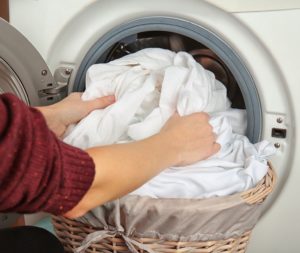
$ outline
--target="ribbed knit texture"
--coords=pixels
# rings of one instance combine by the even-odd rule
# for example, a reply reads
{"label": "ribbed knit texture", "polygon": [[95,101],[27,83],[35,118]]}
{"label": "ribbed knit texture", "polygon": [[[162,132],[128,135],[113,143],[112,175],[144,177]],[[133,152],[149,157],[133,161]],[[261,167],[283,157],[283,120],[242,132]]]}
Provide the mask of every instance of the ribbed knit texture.
{"label": "ribbed knit texture", "polygon": [[68,145],[59,140],[48,128],[42,114],[37,110],[26,105],[12,94],[4,94],[0,96],[0,212],[15,212],[30,213],[38,211],[43,211],[55,214],[61,214],[66,212],[73,208],[81,199],[91,185],[95,174],[94,165],[93,160],[83,151],[79,149]]}

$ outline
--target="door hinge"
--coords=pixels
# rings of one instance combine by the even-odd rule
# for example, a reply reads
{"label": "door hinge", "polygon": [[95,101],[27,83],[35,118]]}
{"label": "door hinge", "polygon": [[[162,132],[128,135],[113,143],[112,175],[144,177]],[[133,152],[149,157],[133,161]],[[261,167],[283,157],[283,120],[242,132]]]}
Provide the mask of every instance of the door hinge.
{"label": "door hinge", "polygon": [[70,79],[73,69],[65,67],[60,67],[55,70],[54,75],[54,84],[51,83],[47,85],[48,88],[39,91],[41,99],[43,100],[43,104],[45,105],[55,103],[59,101],[68,95],[68,88],[70,80]]}

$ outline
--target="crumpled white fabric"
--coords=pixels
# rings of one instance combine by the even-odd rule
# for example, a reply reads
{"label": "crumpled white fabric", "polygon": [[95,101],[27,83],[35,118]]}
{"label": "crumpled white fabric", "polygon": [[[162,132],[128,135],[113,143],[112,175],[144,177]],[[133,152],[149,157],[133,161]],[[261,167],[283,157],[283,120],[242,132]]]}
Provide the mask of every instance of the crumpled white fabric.
{"label": "crumpled white fabric", "polygon": [[82,100],[88,100],[103,96],[115,94],[116,102],[112,105],[102,110],[96,110],[82,120],[74,127],[70,129],[64,139],[66,143],[82,148],[140,140],[150,136],[158,132],[168,119],[176,111],[181,115],[187,115],[192,113],[205,111],[211,115],[210,123],[217,135],[217,142],[221,144],[221,150],[210,158],[185,167],[176,167],[168,168],[136,190],[132,194],[157,198],[198,198],[227,195],[243,191],[252,187],[267,174],[267,160],[275,151],[274,147],[265,140],[254,145],[244,136],[246,128],[246,114],[245,110],[232,109],[226,95],[226,89],[224,85],[215,79],[214,74],[206,70],[194,60],[192,56],[184,52],[175,53],[165,49],[152,48],[143,50],[105,64],[97,64],[90,67],[86,77],[86,90],[82,96]]}

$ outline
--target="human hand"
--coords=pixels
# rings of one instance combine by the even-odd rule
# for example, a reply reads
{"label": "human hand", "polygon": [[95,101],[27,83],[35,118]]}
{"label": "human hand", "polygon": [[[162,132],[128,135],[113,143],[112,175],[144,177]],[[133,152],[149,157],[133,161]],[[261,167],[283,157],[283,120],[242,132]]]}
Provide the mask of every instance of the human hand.
{"label": "human hand", "polygon": [[115,96],[107,96],[88,101],[83,101],[81,98],[82,93],[77,92],[75,93],[71,93],[69,96],[57,103],[52,105],[41,107],[36,107],[44,116],[46,120],[48,126],[58,137],[62,136],[69,125],[76,123],[86,116],[92,111],[96,109],[102,109],[110,105],[115,102]]}
{"label": "human hand", "polygon": [[213,131],[212,127],[209,123],[209,118],[208,114],[204,113],[196,113],[186,116],[180,116],[176,113],[167,121],[165,125],[160,132],[161,137],[165,139],[169,146],[169,150],[175,152],[176,156],[178,160],[174,165],[178,166],[182,166],[194,163],[200,160],[202,160],[210,156],[219,151],[220,145],[214,141],[216,141],[216,137]]}

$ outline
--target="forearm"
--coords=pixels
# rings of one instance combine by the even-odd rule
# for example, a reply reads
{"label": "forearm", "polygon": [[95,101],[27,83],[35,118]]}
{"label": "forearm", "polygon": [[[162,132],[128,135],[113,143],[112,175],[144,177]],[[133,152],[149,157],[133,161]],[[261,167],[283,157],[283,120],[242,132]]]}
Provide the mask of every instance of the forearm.
{"label": "forearm", "polygon": [[66,215],[70,217],[76,217],[82,215],[88,210],[109,201],[125,195],[142,185],[164,169],[175,164],[178,159],[175,152],[165,150],[171,146],[167,145],[167,140],[161,135],[156,135],[142,141],[132,143],[115,145],[89,149],[87,151],[93,159],[96,166],[96,174],[91,188],[90,189],[76,207],[68,213]]}

